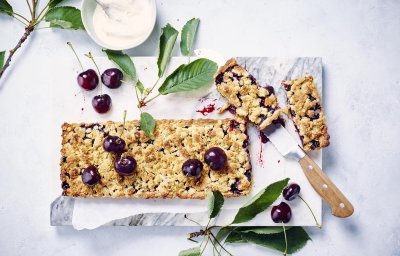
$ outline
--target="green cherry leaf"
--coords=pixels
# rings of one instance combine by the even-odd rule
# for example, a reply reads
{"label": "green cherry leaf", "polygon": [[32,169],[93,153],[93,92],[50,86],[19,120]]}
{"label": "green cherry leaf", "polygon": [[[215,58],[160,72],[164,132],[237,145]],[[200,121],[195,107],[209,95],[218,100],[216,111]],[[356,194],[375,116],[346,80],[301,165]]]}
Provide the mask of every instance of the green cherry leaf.
{"label": "green cherry leaf", "polygon": [[201,254],[201,250],[199,245],[198,247],[196,247],[184,250],[180,252],[178,256],[200,256]]}
{"label": "green cherry leaf", "polygon": [[252,219],[257,215],[262,212],[270,206],[280,195],[283,189],[288,183],[289,179],[287,177],[286,179],[279,181],[269,185],[269,186],[262,190],[245,204],[240,208],[233,221],[232,224],[234,224],[246,222]]}
{"label": "green cherry leaf", "polygon": [[158,91],[164,95],[171,93],[181,92],[185,91],[189,91],[200,88],[209,84],[213,81],[213,76],[217,70],[217,64],[213,61],[206,59],[202,58],[194,61],[186,65],[184,64],[180,66],[171,74],[167,77],[161,86]]}
{"label": "green cherry leaf", "polygon": [[[273,234],[282,233],[283,231],[282,227],[276,226],[267,227],[259,226],[255,227],[248,226],[244,227],[239,227],[234,231],[242,233],[248,233],[250,232],[258,234],[265,234],[263,235],[269,234]],[[292,227],[285,227],[286,230],[288,230]]]}
{"label": "green cherry leaf", "polygon": [[136,78],[136,69],[134,64],[131,58],[126,54],[121,51],[117,51],[105,49],[103,49],[103,52],[105,52],[109,60],[113,61],[114,63],[118,65],[118,66],[130,79],[135,80]]}
{"label": "green cherry leaf", "polygon": [[10,15],[11,17],[13,13],[13,9],[12,7],[6,0],[0,0],[0,13],[4,13]]}
{"label": "green cherry leaf", "polygon": [[5,58],[5,53],[7,52],[3,51],[1,52],[0,53],[0,71],[2,69],[4,64]]}
{"label": "green cherry leaf", "polygon": [[49,10],[45,17],[45,21],[49,22],[50,23],[50,27],[68,29],[73,29],[75,30],[80,29],[84,30],[85,29],[83,23],[82,24],[81,14],[80,10],[74,7],[66,6],[62,6],[64,7],[56,7]]}
{"label": "green cherry leaf", "polygon": [[[247,242],[252,243],[282,252],[286,251],[285,250],[285,239],[282,227],[281,232],[274,234],[259,234],[251,232],[241,232],[235,231],[236,235],[241,237],[242,241],[238,239],[230,239],[235,243]],[[302,248],[306,245],[307,241],[311,240],[311,239],[305,230],[301,227],[292,227],[286,231],[287,238],[288,242],[288,248],[287,253],[292,254],[296,252]],[[230,242],[229,240],[225,242]]]}
{"label": "green cherry leaf", "polygon": [[152,138],[153,136],[153,132],[155,128],[156,123],[154,118],[148,113],[147,112],[143,112],[140,116],[140,128],[145,132],[148,137]]}
{"label": "green cherry leaf", "polygon": [[158,67],[158,77],[162,77],[170,60],[175,43],[178,35],[178,31],[169,24],[168,24],[163,28],[161,29],[161,33],[159,41],[159,50],[157,63]]}
{"label": "green cherry leaf", "polygon": [[236,229],[237,229],[237,227],[233,227],[227,226],[228,227],[224,227],[220,229],[216,235],[216,239],[221,242],[226,237],[233,231]]}
{"label": "green cherry leaf", "polygon": [[243,243],[247,242],[247,241],[243,239],[241,234],[242,233],[233,231],[229,233],[225,240],[225,243]]}
{"label": "green cherry leaf", "polygon": [[209,218],[213,218],[217,216],[219,213],[224,203],[224,199],[222,194],[218,191],[212,191],[214,192],[210,192],[207,199],[208,199],[208,208]]}
{"label": "green cherry leaf", "polygon": [[61,3],[63,2],[70,1],[68,0],[50,0],[49,3],[49,7],[50,9],[55,7]]}
{"label": "green cherry leaf", "polygon": [[187,56],[189,56],[191,52],[196,34],[200,21],[198,18],[193,18],[187,22],[184,26],[181,32],[181,38],[180,47],[182,55]]}
{"label": "green cherry leaf", "polygon": [[136,86],[139,90],[142,95],[145,89],[144,85],[142,83],[139,79],[136,84]]}

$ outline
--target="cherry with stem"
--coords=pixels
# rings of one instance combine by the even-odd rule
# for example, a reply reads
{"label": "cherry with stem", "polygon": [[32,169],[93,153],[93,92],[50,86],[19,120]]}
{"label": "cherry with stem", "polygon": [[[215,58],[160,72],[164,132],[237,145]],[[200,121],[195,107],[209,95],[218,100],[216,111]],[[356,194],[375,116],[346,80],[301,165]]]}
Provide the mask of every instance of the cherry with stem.
{"label": "cherry with stem", "polygon": [[312,210],[308,203],[299,195],[301,190],[300,186],[296,183],[291,183],[285,187],[282,192],[282,194],[285,200],[290,201],[294,200],[297,197],[299,197],[306,205],[311,213],[318,228],[321,228],[321,226],[318,222],[315,215]]}
{"label": "cherry with stem", "polygon": [[72,44],[73,43],[67,42],[67,45],[70,47],[74,54],[82,70],[82,72],[78,74],[77,78],[77,82],[79,86],[85,90],[89,91],[94,90],[97,86],[99,82],[99,80],[98,76],[94,70],[93,69],[89,69],[85,71],[79,57],[78,56]]}
{"label": "cherry with stem", "polygon": [[[110,96],[107,94],[103,94],[102,91],[102,82],[100,85],[100,95],[95,96],[92,100],[92,105],[93,107],[96,111],[97,112],[101,114],[107,113],[110,109],[112,105],[112,101]],[[99,68],[92,55],[90,51],[87,55],[86,53],[85,56],[92,60],[99,74],[100,74],[100,72]]]}

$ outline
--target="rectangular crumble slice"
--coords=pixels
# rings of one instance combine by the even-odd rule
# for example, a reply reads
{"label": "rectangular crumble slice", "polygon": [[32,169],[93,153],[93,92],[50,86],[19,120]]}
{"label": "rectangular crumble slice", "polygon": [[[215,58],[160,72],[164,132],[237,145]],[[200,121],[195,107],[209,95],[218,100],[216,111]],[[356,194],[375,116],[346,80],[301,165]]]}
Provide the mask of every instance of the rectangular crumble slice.
{"label": "rectangular crumble slice", "polygon": [[329,145],[329,137],[326,120],[320,98],[313,80],[315,79],[310,75],[305,75],[307,76],[288,81],[282,81],[282,85],[286,92],[288,107],[287,105],[288,114],[291,118],[299,134],[302,141],[304,150],[308,151],[325,147]]}
{"label": "rectangular crumble slice", "polygon": [[232,112],[235,112],[239,118],[253,123],[257,125],[259,129],[263,129],[273,122],[279,119],[280,111],[276,97],[272,86],[262,87],[250,73],[243,67],[237,64],[236,60],[232,58],[223,66],[219,70],[215,76],[216,87],[220,94],[228,100],[228,103],[222,108],[220,112],[228,109]]}
{"label": "rectangular crumble slice", "polygon": [[[63,195],[77,197],[119,197],[204,199],[209,191],[219,191],[226,197],[235,197],[248,194],[251,188],[251,166],[248,148],[248,141],[245,124],[228,119],[221,120],[205,119],[197,120],[157,120],[153,139],[148,138],[140,128],[139,121],[127,121],[123,130],[123,123],[115,122],[71,124],[66,123],[62,124],[61,175]],[[115,170],[113,164],[116,156],[105,151],[102,146],[104,138],[108,135],[120,136],[122,132],[121,138],[126,142],[127,154],[134,157],[137,163],[137,169],[133,176],[120,176]],[[204,154],[207,149],[216,146],[222,148],[226,153],[228,160],[225,169],[218,171],[210,170],[209,166],[204,162]],[[203,164],[203,169],[199,180],[187,177],[182,172],[182,164],[189,159],[199,159]],[[91,188],[82,182],[81,174],[82,170],[91,165],[96,166],[101,176],[100,182]]]}

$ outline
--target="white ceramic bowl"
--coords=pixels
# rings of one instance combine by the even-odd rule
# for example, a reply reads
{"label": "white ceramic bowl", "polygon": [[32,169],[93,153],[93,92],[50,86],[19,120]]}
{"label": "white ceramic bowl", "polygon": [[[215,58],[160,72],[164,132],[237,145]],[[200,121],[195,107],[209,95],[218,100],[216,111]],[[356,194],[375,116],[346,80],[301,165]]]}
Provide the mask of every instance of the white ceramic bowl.
{"label": "white ceramic bowl", "polygon": [[152,5],[154,17],[152,17],[152,22],[153,22],[151,26],[149,26],[149,30],[139,39],[135,39],[132,43],[122,47],[118,46],[111,45],[106,42],[101,41],[97,36],[94,29],[93,24],[93,17],[95,9],[97,5],[96,0],[82,0],[81,12],[82,20],[87,33],[97,44],[105,48],[113,50],[124,50],[133,48],[143,43],[150,35],[155,25],[157,13],[157,9],[155,0],[150,0]]}

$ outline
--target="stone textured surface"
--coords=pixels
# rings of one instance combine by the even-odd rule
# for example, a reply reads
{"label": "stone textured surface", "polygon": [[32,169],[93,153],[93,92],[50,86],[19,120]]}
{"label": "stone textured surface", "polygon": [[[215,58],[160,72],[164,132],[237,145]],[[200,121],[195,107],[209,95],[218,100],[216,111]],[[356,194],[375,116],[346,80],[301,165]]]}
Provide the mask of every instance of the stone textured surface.
{"label": "stone textured surface", "polygon": [[[345,189],[357,210],[352,218],[343,220],[330,216],[328,208],[324,208],[324,230],[310,229],[313,240],[297,255],[399,255],[400,248],[399,217],[400,202],[396,193],[400,176],[399,167],[400,121],[399,117],[400,97],[399,49],[400,41],[399,26],[400,1],[393,0],[341,1],[343,2],[310,0],[302,1],[277,0],[271,1],[191,1],[164,0],[156,2],[159,8],[157,29],[168,21],[180,28],[188,18],[196,16],[201,19],[200,32],[196,46],[218,50],[228,56],[321,56],[324,61],[324,99],[331,136],[331,144],[324,153],[324,169],[335,182]],[[59,194],[59,184],[51,181],[57,180],[58,172],[49,173],[49,153],[42,144],[52,136],[50,129],[40,121],[50,114],[51,100],[47,97],[46,88],[40,81],[46,79],[48,67],[35,64],[36,55],[60,60],[71,58],[71,52],[64,45],[66,41],[73,40],[78,48],[100,54],[100,48],[94,45],[84,33],[72,31],[53,31],[43,28],[27,42],[31,48],[22,50],[14,60],[13,68],[0,83],[0,125],[1,129],[0,162],[0,255],[128,255],[133,251],[145,255],[154,255],[161,251],[166,255],[176,255],[179,250],[193,246],[192,242],[186,241],[186,234],[193,228],[159,228],[104,227],[93,231],[78,232],[70,228],[49,226],[49,203]],[[0,49],[10,49],[24,32],[20,24],[3,15],[0,18],[0,32],[4,36],[0,43]],[[155,31],[145,45],[128,52],[134,55],[156,55],[157,33]],[[266,249],[253,246],[228,246],[237,255],[244,255],[250,251],[253,255],[279,255]],[[24,1],[12,1],[17,11],[27,14]],[[231,26],[225,21],[245,17],[243,21]]]}

